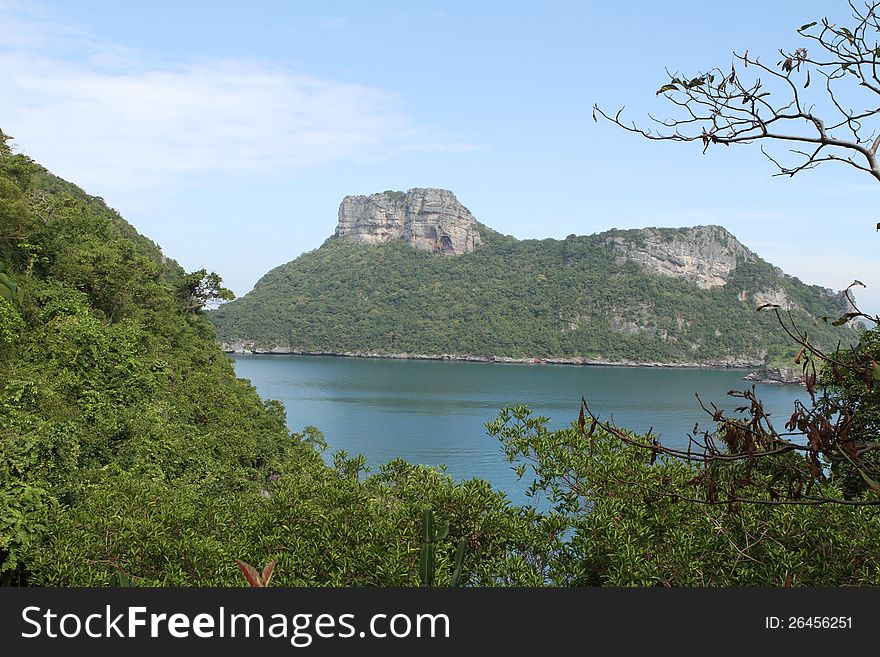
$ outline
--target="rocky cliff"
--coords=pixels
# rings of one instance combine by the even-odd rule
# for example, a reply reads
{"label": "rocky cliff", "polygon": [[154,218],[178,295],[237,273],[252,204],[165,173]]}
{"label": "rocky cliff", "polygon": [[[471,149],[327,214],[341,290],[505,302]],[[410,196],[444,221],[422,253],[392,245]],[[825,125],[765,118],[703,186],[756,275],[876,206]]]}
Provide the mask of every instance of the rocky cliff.
{"label": "rocky cliff", "polygon": [[639,263],[650,272],[685,279],[704,289],[726,285],[732,273],[740,262],[755,262],[757,256],[745,247],[727,230],[719,226],[698,226],[674,230],[650,228],[618,232],[605,238],[605,243],[617,251],[620,257]]}
{"label": "rocky cliff", "polygon": [[335,235],[347,240],[364,243],[377,243],[402,240],[419,249],[447,255],[457,255],[470,252],[481,244],[481,237],[476,225],[476,220],[467,208],[462,205],[451,191],[431,188],[414,188],[405,193],[388,191],[368,196],[346,196],[340,205]]}

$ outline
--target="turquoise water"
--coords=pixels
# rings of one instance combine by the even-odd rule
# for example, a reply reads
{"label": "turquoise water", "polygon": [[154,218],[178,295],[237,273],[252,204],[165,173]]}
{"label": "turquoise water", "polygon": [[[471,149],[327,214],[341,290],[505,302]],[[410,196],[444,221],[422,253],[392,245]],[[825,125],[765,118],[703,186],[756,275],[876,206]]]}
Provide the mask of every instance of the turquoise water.
{"label": "turquoise water", "polygon": [[[440,361],[407,361],[307,356],[234,356],[237,375],[251,381],[263,398],[280,400],[285,406],[290,430],[299,431],[306,425],[315,425],[325,434],[331,453],[340,449],[366,456],[368,464],[375,467],[397,457],[432,466],[445,465],[448,473],[457,479],[477,477],[489,480],[518,503],[526,502],[523,483],[518,482],[496,439],[488,436],[484,424],[494,419],[504,406],[522,403],[551,419],[551,426],[564,427],[577,417],[581,395],[605,419],[613,418],[618,425],[642,433],[651,428],[667,446],[685,446],[696,421],[708,428],[711,419],[700,408],[694,395],[732,411],[740,401],[726,396],[727,391],[749,388],[741,370],[722,370],[495,364]],[[780,429],[791,412],[793,399],[807,397],[802,387],[758,385],[758,394]]]}

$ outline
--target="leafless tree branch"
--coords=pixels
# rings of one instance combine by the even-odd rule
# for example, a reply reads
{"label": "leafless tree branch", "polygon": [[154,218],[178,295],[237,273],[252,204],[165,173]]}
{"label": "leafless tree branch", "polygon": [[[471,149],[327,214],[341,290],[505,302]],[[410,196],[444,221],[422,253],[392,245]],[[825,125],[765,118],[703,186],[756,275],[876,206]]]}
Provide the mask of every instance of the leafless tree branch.
{"label": "leafless tree branch", "polygon": [[[827,162],[845,163],[880,180],[880,164],[877,159],[880,137],[876,130],[866,134],[867,122],[880,118],[880,107],[855,109],[848,106],[853,90],[862,89],[880,96],[880,75],[878,71],[880,24],[880,2],[868,2],[862,8],[851,2],[852,28],[835,25],[827,19],[801,26],[797,33],[816,47],[819,54],[811,55],[805,47],[779,51],[780,60],[774,68],[747,53],[734,54],[729,74],[716,67],[689,77],[667,72],[670,80],[657,90],[682,112],[679,116],[665,119],[648,118],[657,127],[654,131],[623,119],[623,108],[615,113],[608,113],[596,104],[593,108],[594,120],[600,116],[626,130],[652,140],[703,143],[703,153],[713,144],[731,145],[752,143],[756,141],[801,144],[804,148],[788,151],[797,163],[787,164],[761,150],[783,175],[791,176]],[[818,75],[825,80],[818,103],[807,104],[806,97],[818,89],[810,83]]]}

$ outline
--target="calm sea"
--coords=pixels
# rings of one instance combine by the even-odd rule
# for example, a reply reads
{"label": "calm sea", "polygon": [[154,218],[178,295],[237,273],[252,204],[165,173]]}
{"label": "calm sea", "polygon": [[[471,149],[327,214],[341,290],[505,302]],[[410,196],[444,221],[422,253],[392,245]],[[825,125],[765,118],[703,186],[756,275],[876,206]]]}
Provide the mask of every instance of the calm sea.
{"label": "calm sea", "polygon": [[[577,417],[581,395],[605,419],[612,418],[620,426],[642,433],[651,428],[669,446],[685,446],[696,421],[709,428],[711,418],[701,410],[694,395],[732,411],[740,402],[725,395],[728,391],[749,388],[741,370],[718,370],[498,364],[439,361],[408,361],[308,356],[234,356],[237,375],[251,381],[263,398],[280,400],[285,406],[290,429],[296,431],[313,424],[324,433],[331,452],[341,449],[366,456],[368,464],[375,467],[397,457],[432,466],[443,466],[455,479],[482,478],[508,493],[514,503],[527,503],[524,488],[504,458],[498,440],[487,435],[484,424],[494,419],[502,407],[519,403],[528,405],[538,414],[550,417],[552,427],[564,427]],[[801,387],[760,385],[757,392],[781,431],[796,398],[806,399],[806,393]]]}

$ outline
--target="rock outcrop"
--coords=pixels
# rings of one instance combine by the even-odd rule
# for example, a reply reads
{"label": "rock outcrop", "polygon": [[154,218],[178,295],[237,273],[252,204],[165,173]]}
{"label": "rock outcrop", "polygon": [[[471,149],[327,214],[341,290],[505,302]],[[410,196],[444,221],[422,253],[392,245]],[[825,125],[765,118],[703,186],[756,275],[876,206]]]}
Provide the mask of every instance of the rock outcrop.
{"label": "rock outcrop", "polygon": [[803,372],[801,368],[792,366],[775,366],[767,365],[762,369],[744,376],[744,380],[748,380],[763,383],[797,385],[804,385],[806,380]]}
{"label": "rock outcrop", "polygon": [[782,288],[776,287],[766,287],[755,292],[752,296],[755,307],[766,305],[773,305],[778,306],[783,310],[790,310],[794,306],[789,299],[786,293]]}
{"label": "rock outcrop", "polygon": [[375,243],[403,240],[415,248],[445,255],[458,255],[472,251],[482,243],[475,219],[468,209],[462,205],[451,191],[431,188],[414,188],[405,193],[388,191],[368,196],[346,196],[340,205],[335,236],[363,243]]}
{"label": "rock outcrop", "polygon": [[604,239],[606,244],[619,253],[620,257],[639,263],[652,273],[687,279],[704,289],[725,285],[739,262],[756,260],[756,256],[739,242],[730,232],[719,226],[698,226],[671,231],[652,228],[619,232]]}

